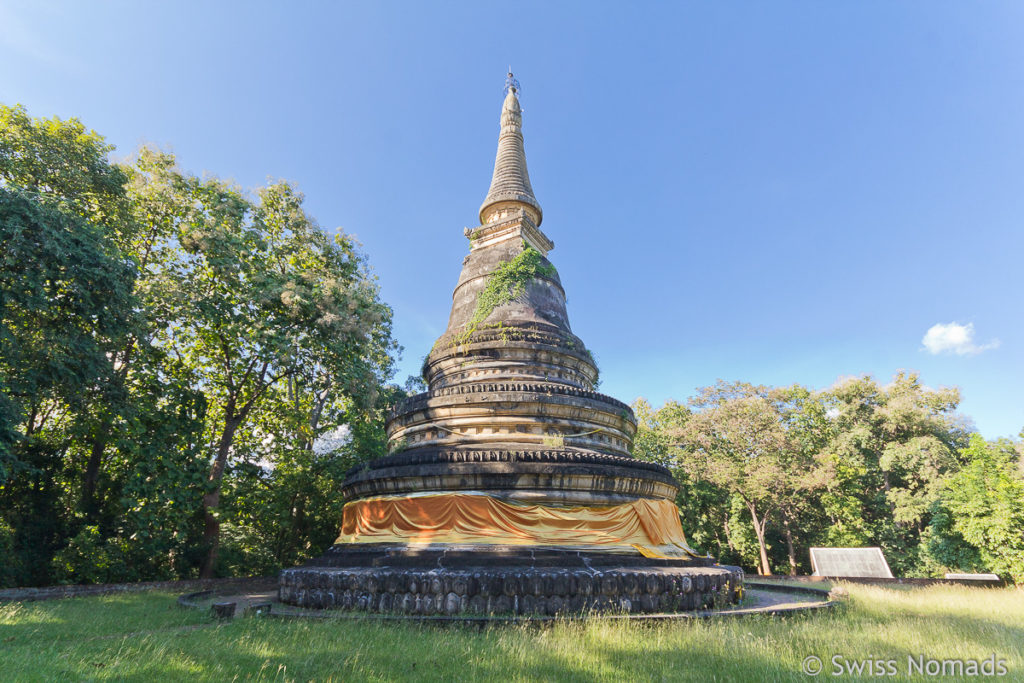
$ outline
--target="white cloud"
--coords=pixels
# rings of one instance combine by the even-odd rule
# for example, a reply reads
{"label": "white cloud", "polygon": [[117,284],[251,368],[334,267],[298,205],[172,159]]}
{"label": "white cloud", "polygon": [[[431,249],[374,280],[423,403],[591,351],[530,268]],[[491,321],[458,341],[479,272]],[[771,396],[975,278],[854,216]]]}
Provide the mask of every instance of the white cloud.
{"label": "white cloud", "polygon": [[932,354],[949,353],[954,353],[958,355],[972,355],[980,353],[986,350],[997,348],[1001,343],[997,338],[985,344],[979,345],[974,342],[974,328],[973,323],[962,325],[955,322],[947,324],[937,324],[928,329],[922,340],[925,349]]}

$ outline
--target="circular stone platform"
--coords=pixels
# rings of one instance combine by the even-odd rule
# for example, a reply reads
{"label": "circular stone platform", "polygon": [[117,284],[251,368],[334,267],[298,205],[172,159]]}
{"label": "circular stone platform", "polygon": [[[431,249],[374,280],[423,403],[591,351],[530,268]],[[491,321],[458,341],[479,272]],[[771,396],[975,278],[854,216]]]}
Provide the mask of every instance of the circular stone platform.
{"label": "circular stone platform", "polygon": [[551,615],[599,612],[653,613],[714,608],[737,602],[742,592],[743,570],[714,564],[710,557],[681,560],[645,558],[638,555],[545,547],[471,546],[454,549],[434,547],[338,545],[307,565],[285,570],[280,577],[278,600],[300,607],[418,615]]}
{"label": "circular stone platform", "polygon": [[[350,610],[304,608],[280,602],[276,592],[258,580],[248,589],[236,586],[184,594],[177,599],[180,605],[193,609],[212,610],[214,605],[225,606],[234,605],[227,613],[232,616],[253,615],[289,618],[411,620],[424,622],[482,624],[525,622],[545,622],[578,616],[566,612],[554,616],[535,614],[513,615],[482,615],[467,612],[451,616],[443,614],[426,615],[420,614],[354,612]],[[830,598],[829,592],[821,589],[754,583],[747,583],[743,597],[739,604],[717,609],[702,609],[679,612],[626,613],[616,612],[589,614],[588,618],[664,621],[757,615],[784,615],[835,607],[838,603]]]}

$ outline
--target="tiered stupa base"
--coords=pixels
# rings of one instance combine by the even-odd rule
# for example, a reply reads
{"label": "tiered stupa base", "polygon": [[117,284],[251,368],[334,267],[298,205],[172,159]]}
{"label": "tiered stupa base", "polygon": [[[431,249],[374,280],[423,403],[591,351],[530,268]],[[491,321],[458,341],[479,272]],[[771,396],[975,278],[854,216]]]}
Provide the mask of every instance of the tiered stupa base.
{"label": "tiered stupa base", "polygon": [[709,557],[684,560],[648,558],[637,555],[541,547],[503,546],[461,546],[457,548],[338,544],[308,565],[285,570],[280,577],[280,601],[307,608],[331,608],[365,612],[416,615],[568,615],[590,613],[670,613],[721,607],[738,601],[744,575],[740,568],[717,565]]}
{"label": "tiered stupa base", "polygon": [[[492,449],[422,447],[369,462],[351,472],[342,489],[348,499],[340,539],[321,557],[280,574],[279,600],[301,607],[415,615],[540,615],[602,613],[668,613],[720,607],[739,601],[744,573],[738,568],[715,565],[712,558],[698,556],[686,546],[675,503],[666,497],[676,492],[672,476],[662,465],[576,448],[538,449],[520,444],[491,444]],[[421,398],[415,397],[406,403],[421,411]]]}

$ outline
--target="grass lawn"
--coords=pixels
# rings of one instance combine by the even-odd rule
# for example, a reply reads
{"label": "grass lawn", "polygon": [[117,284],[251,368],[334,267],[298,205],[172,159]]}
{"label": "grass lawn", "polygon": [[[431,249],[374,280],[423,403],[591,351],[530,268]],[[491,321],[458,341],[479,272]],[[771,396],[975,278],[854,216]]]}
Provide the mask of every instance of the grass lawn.
{"label": "grass lawn", "polygon": [[[938,659],[1005,659],[1009,674],[999,680],[1024,680],[1024,590],[935,586],[902,591],[873,586],[845,585],[850,595],[839,609],[782,618],[762,617],[654,624],[613,621],[567,622],[550,626],[446,627],[374,621],[306,621],[244,617],[221,625],[201,612],[179,608],[172,593],[148,593],[0,605],[0,679],[17,681],[84,680],[207,680],[211,681],[416,680],[806,681],[800,663],[811,654],[823,659],[822,679],[832,679],[831,656],[839,654],[849,660],[894,659],[900,679],[908,673],[908,656]],[[958,680],[947,676],[927,680]]]}

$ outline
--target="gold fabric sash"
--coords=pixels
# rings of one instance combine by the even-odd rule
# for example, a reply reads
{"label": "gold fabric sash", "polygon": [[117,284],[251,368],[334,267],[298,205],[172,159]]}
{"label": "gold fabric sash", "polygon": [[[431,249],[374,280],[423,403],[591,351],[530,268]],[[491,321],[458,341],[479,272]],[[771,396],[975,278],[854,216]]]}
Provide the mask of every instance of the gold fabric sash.
{"label": "gold fabric sash", "polygon": [[695,557],[696,553],[687,546],[677,508],[671,501],[642,499],[614,506],[567,506],[528,504],[497,498],[487,494],[463,492],[406,496],[384,496],[357,500],[344,505],[342,531],[337,543],[470,544],[537,545],[624,551],[632,547],[647,557],[666,558]]}

